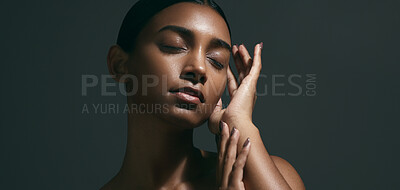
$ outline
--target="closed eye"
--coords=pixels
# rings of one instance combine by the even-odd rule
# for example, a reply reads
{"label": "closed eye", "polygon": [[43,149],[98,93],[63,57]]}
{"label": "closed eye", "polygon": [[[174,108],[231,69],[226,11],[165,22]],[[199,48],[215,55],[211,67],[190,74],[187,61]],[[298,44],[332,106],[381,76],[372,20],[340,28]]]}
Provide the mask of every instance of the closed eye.
{"label": "closed eye", "polygon": [[163,51],[167,53],[179,53],[187,50],[186,49],[186,48],[171,46],[166,45],[162,45],[161,44],[160,49]]}
{"label": "closed eye", "polygon": [[218,69],[220,69],[224,68],[224,65],[217,61],[211,58],[208,58],[210,61],[218,67]]}

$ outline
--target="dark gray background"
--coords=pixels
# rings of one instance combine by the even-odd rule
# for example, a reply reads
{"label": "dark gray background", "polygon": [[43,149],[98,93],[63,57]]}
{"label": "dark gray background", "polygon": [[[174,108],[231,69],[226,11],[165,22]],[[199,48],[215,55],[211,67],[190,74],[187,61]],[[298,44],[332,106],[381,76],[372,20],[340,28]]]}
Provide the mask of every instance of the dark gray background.
{"label": "dark gray background", "polygon": [[[269,76],[258,81],[261,90],[267,85],[269,95],[258,97],[253,120],[261,131],[264,142],[270,153],[285,158],[295,167],[303,179],[307,189],[400,189],[398,181],[399,157],[398,149],[399,105],[399,81],[397,77],[399,60],[399,1],[379,1],[311,0],[235,1],[219,1],[231,24],[234,43],[244,43],[248,48],[260,41],[264,42],[262,73]],[[107,74],[106,57],[109,46],[115,42],[118,30],[124,15],[134,1],[1,1],[1,58],[0,189],[98,189],[118,171],[124,155],[126,138],[126,114],[81,114],[82,104],[126,103],[122,95],[109,97],[100,96],[100,88],[89,89],[87,97],[81,96],[81,75],[86,74],[99,75]],[[304,76],[308,73],[316,74],[317,96],[275,96],[271,94],[271,75],[286,75],[281,79],[287,86],[278,88],[280,92],[291,92],[296,91],[287,83],[287,77],[293,74]],[[195,131],[195,143],[199,148],[216,151],[213,139],[205,125]]]}

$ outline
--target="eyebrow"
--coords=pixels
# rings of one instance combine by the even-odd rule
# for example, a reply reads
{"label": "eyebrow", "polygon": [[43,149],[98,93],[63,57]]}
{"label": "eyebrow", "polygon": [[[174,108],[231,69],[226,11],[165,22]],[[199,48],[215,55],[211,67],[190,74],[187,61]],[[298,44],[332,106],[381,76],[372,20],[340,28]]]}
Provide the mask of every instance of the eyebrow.
{"label": "eyebrow", "polygon": [[[186,28],[180,26],[172,25],[167,25],[159,30],[158,33],[159,33],[163,31],[170,30],[180,34],[184,36],[187,36],[193,38],[194,36],[194,32]],[[228,50],[230,52],[232,52],[232,48],[231,47],[228,43],[221,39],[213,37],[211,41],[212,44],[218,47],[221,47]]]}

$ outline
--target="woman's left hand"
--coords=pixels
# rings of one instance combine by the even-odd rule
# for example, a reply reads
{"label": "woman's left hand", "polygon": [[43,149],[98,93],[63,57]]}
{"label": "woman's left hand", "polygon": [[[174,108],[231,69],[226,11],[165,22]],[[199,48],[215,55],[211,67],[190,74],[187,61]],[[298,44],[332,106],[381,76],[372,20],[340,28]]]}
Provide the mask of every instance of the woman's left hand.
{"label": "woman's left hand", "polygon": [[239,137],[239,130],[234,128],[230,134],[228,126],[225,122],[220,122],[220,132],[218,136],[218,140],[217,144],[218,150],[218,159],[217,166],[216,179],[218,190],[245,190],[245,186],[243,180],[243,174],[244,169],[250,149],[250,140],[248,139],[244,142],[242,150],[239,152],[237,152],[238,141]]}
{"label": "woman's left hand", "polygon": [[257,98],[256,91],[257,81],[262,67],[261,58],[262,43],[255,45],[254,52],[254,59],[252,59],[244,45],[236,46],[235,44],[232,48],[232,53],[239,76],[237,80],[229,66],[227,71],[228,81],[227,80],[228,89],[231,101],[226,109],[222,109],[222,99],[219,100],[215,108],[208,121],[209,130],[213,133],[217,135],[219,122],[222,120],[226,122],[235,121],[245,121],[252,122],[252,113]]}

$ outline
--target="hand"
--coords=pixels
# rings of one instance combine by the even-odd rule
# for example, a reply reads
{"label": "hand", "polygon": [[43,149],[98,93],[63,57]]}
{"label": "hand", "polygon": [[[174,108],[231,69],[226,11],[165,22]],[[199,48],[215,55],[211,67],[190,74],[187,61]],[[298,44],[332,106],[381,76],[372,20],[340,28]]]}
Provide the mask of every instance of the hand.
{"label": "hand", "polygon": [[235,64],[239,75],[238,80],[234,75],[230,67],[228,67],[227,75],[228,77],[228,82],[227,82],[229,94],[231,99],[230,103],[226,109],[222,109],[222,100],[220,99],[217,104],[215,108],[208,121],[208,126],[210,131],[214,134],[218,134],[218,123],[222,120],[227,122],[241,120],[252,122],[252,114],[257,97],[256,92],[257,81],[261,70],[261,52],[263,43],[255,45],[254,52],[254,59],[251,58],[247,50],[244,45],[236,46],[235,44],[232,48],[232,52]]}
{"label": "hand", "polygon": [[237,150],[239,135],[239,129],[233,128],[231,133],[229,132],[229,128],[227,124],[221,121],[221,130],[218,142],[217,141],[218,151],[217,179],[217,184],[220,190],[244,190],[245,188],[243,181],[243,170],[246,163],[247,159],[250,149],[250,143],[249,139],[246,140],[240,153],[237,156]]}

